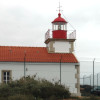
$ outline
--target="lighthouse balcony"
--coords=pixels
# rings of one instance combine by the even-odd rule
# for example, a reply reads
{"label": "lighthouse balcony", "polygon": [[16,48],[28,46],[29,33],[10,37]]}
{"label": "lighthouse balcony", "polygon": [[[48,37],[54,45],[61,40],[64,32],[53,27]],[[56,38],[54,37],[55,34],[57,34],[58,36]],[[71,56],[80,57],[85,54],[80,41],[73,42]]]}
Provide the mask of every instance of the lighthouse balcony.
{"label": "lighthouse balcony", "polygon": [[[63,39],[73,39],[75,40],[76,38],[76,30],[67,30],[67,34],[66,38]],[[48,30],[45,34],[45,41],[49,39],[53,39],[54,38],[52,32],[52,30],[48,29]],[[60,38],[58,39],[62,39],[63,38]]]}

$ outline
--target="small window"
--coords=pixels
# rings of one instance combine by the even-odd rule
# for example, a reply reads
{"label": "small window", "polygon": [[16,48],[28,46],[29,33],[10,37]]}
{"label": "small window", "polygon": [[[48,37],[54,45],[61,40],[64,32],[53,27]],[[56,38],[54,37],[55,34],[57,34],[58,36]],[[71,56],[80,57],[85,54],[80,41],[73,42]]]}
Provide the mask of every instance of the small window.
{"label": "small window", "polygon": [[3,70],[2,73],[2,82],[7,84],[8,83],[11,81],[11,71],[9,70]]}

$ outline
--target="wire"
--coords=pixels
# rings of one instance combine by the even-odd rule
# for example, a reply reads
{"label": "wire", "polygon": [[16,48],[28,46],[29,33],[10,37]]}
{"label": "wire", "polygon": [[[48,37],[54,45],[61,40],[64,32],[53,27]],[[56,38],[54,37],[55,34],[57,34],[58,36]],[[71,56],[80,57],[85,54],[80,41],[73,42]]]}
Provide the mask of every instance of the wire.
{"label": "wire", "polygon": [[63,10],[62,12],[61,10],[62,14],[69,24],[75,31],[76,29],[70,24],[72,23],[69,23],[69,22],[63,13]]}

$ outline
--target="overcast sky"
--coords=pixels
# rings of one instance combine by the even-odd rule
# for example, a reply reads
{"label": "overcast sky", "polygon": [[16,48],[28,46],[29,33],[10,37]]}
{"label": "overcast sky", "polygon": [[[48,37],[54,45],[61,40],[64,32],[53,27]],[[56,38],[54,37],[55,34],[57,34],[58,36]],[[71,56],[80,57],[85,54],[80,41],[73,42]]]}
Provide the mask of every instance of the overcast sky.
{"label": "overcast sky", "polygon": [[[59,4],[59,0],[0,0],[0,45],[3,46],[45,46],[44,42],[44,38],[45,34],[48,29],[51,29],[51,22],[58,16],[58,12],[56,11]],[[66,16],[66,20],[71,23],[72,26],[76,29],[77,39],[75,43],[75,53],[79,58],[83,57],[96,58],[100,58],[100,0],[60,0],[64,16],[62,14],[62,17]]]}

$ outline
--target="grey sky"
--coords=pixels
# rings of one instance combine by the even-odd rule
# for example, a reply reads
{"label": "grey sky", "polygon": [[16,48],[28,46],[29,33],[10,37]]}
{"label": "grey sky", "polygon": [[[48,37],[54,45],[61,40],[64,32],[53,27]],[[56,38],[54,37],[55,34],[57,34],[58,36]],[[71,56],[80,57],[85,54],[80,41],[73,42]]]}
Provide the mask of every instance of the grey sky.
{"label": "grey sky", "polygon": [[[59,0],[0,0],[0,45],[5,46],[45,46],[44,42],[44,38],[45,32],[49,29],[51,29],[51,22],[58,16],[58,12],[56,11],[58,6]],[[77,32],[77,39],[75,43],[75,54],[79,57],[81,57],[100,58],[100,0],[60,0],[62,7],[64,16],[62,14],[62,18],[63,17],[66,16],[67,20],[73,25]]]}

